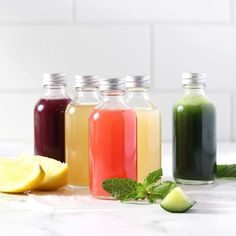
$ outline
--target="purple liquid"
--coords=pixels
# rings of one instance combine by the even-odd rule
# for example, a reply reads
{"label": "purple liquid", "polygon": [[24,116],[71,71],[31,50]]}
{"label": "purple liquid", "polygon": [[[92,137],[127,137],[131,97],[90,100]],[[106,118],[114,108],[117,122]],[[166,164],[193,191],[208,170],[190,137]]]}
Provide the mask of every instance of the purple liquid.
{"label": "purple liquid", "polygon": [[67,106],[71,99],[40,99],[36,105],[34,109],[34,149],[35,155],[40,155],[52,158],[65,163],[65,152],[64,117],[65,110]]}

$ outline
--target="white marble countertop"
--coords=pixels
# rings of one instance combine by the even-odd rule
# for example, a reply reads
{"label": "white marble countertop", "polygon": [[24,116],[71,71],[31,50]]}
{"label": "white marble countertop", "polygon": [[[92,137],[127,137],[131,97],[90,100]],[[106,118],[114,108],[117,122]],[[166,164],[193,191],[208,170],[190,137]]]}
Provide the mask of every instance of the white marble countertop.
{"label": "white marble countertop", "polygon": [[[147,236],[151,235],[166,236],[185,236],[236,235],[236,228],[234,224],[236,217],[236,181],[229,180],[225,181],[221,180],[211,185],[205,186],[183,186],[189,196],[198,202],[188,213],[180,214],[175,214],[166,212],[157,204],[124,204],[117,201],[107,201],[95,199],[88,195],[87,189],[75,190],[62,190],[56,193],[54,192],[42,194],[38,193],[29,196],[23,195],[14,195],[0,194],[0,236],[26,236],[30,235],[39,236],[64,236],[93,235],[100,236],[113,235],[136,236],[143,235]],[[218,163],[236,163],[236,143],[220,143],[218,146]],[[0,156],[8,156],[15,155],[25,152],[32,153],[31,145],[15,143],[0,143]],[[163,144],[163,169],[165,179],[171,179],[171,144]]]}

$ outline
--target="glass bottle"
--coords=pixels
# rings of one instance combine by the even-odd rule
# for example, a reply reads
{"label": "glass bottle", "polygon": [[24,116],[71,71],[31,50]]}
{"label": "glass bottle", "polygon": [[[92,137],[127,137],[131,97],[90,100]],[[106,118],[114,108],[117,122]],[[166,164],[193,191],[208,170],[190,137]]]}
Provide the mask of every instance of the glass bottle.
{"label": "glass bottle", "polygon": [[44,96],[39,100],[35,106],[34,111],[34,149],[35,155],[39,155],[48,157],[53,158],[61,162],[65,162],[65,152],[64,129],[64,114],[66,107],[70,101],[70,99],[67,95],[65,90],[67,82],[65,74],[59,73],[45,73],[43,77]]}
{"label": "glass bottle", "polygon": [[216,162],[216,112],[214,106],[205,94],[205,90],[206,74],[200,73],[184,73],[182,84],[185,90],[184,94],[175,104],[173,110],[173,172],[176,182],[184,184],[206,184],[214,182]]}
{"label": "glass bottle", "polygon": [[93,196],[100,198],[106,198],[110,195],[102,188],[102,184],[105,179],[114,178],[129,178],[135,180],[137,179],[137,145],[136,141],[137,137],[136,130],[136,117],[135,113],[126,103],[124,97],[126,90],[125,79],[112,78],[101,80],[100,87],[101,94],[104,100],[95,108],[90,116],[89,133],[89,157],[90,179],[90,191]]}
{"label": "glass bottle", "polygon": [[87,75],[86,76],[76,75],[75,82],[76,96],[73,100],[67,107],[65,115],[65,128],[66,160],[68,164],[69,168],[69,186],[88,186],[89,182],[88,159],[88,124],[89,116],[95,106],[99,103],[99,99],[98,90],[99,81],[97,76],[93,76]]}
{"label": "glass bottle", "polygon": [[149,95],[150,85],[150,76],[127,76],[126,81],[128,92],[128,96],[126,101],[135,111],[137,118],[137,141],[138,159],[137,163],[138,175],[138,181],[143,182],[145,177],[151,172],[160,168],[161,168],[161,115],[158,109],[151,99]]}

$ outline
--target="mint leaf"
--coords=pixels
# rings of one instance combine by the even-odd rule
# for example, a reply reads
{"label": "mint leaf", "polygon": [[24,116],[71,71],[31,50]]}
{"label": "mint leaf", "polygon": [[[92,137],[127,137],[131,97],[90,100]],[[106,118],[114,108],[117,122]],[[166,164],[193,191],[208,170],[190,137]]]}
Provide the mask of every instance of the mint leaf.
{"label": "mint leaf", "polygon": [[158,184],[157,181],[161,179],[162,173],[162,169],[160,169],[150,173],[145,179],[144,184],[138,183],[138,182],[131,179],[119,178],[114,178],[103,181],[103,186],[104,190],[111,194],[111,196],[121,201],[138,200],[143,199],[141,200],[148,199],[150,203],[154,203],[159,199],[163,199],[176,185],[174,182],[168,181]]}
{"label": "mint leaf", "polygon": [[113,179],[108,179],[103,182],[103,186],[104,190],[111,194],[112,197],[114,197],[119,200],[124,201],[132,200],[145,199],[145,191],[142,184],[138,183],[135,181],[131,179],[117,178],[111,178]]}
{"label": "mint leaf", "polygon": [[150,194],[148,195],[148,199],[150,203],[154,203],[159,199],[164,199],[170,191],[174,189],[176,186],[176,184],[174,182],[170,181],[166,181],[156,186],[153,186],[151,190],[150,189]]}
{"label": "mint leaf", "polygon": [[217,165],[216,176],[218,178],[236,178],[236,164],[232,164],[228,165]]}
{"label": "mint leaf", "polygon": [[145,178],[144,182],[143,186],[144,184],[144,187],[148,187],[149,185],[153,185],[157,183],[158,180],[160,180],[162,175],[163,175],[162,170],[161,168],[159,169],[148,174],[149,175]]}
{"label": "mint leaf", "polygon": [[137,200],[143,199],[142,200],[146,199],[146,196],[147,194],[145,189],[141,183],[138,183],[137,185],[136,192],[136,197],[135,195],[134,199]]}

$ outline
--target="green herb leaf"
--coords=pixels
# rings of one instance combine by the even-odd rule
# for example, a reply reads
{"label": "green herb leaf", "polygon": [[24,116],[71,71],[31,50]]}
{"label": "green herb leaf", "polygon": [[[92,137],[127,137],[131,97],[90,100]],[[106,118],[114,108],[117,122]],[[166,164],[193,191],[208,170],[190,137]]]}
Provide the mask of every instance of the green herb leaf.
{"label": "green herb leaf", "polygon": [[111,196],[121,201],[138,200],[143,199],[141,200],[148,199],[150,203],[154,203],[159,199],[163,199],[176,185],[174,182],[168,181],[159,184],[157,181],[161,179],[162,173],[162,169],[160,169],[150,173],[144,180],[144,184],[138,183],[138,182],[131,179],[117,178],[108,179],[103,182],[103,186],[104,190],[111,194]]}
{"label": "green herb leaf", "polygon": [[158,169],[158,170],[152,172],[148,174],[149,175],[145,178],[144,182],[143,186],[144,184],[144,187],[148,187],[149,185],[153,185],[157,183],[157,181],[161,179],[161,177],[163,174],[162,169]]}
{"label": "green herb leaf", "polygon": [[150,203],[154,203],[155,202],[159,199],[164,199],[170,191],[174,189],[176,186],[176,184],[174,182],[170,181],[166,181],[156,186],[152,186],[154,187],[151,189],[149,196],[148,194],[148,199]]}
{"label": "green herb leaf", "polygon": [[[151,203],[155,203],[159,199],[167,199],[165,198],[169,193],[171,194],[173,189],[177,189],[175,182],[169,181],[165,181],[161,183],[156,182],[161,179],[162,173],[162,169],[153,172],[148,175],[145,179],[143,184],[137,182],[131,179],[118,178],[108,179],[103,182],[103,187],[107,192],[111,194],[111,196],[121,201],[138,200],[143,200],[147,199]],[[162,208],[168,211],[173,212],[184,212],[193,206],[192,202],[188,204],[187,208],[184,208],[180,211],[176,211],[173,207],[173,196],[171,195],[169,202],[168,208],[166,203],[164,207],[163,200],[161,204]],[[181,196],[184,197],[184,193],[181,194]],[[177,202],[178,204],[178,197]],[[236,169],[236,164],[235,167]]]}
{"label": "green herb leaf", "polygon": [[133,198],[136,200],[142,199],[143,201],[145,199],[147,194],[145,189],[143,185],[140,183],[138,183],[137,186],[136,192],[136,196]]}
{"label": "green herb leaf", "polygon": [[145,191],[142,185],[143,184],[138,183],[135,181],[131,179],[118,178],[114,178],[112,179],[108,179],[103,182],[103,187],[107,192],[111,194],[111,196],[116,198],[117,199],[122,201],[135,200],[141,199],[145,198]]}
{"label": "green herb leaf", "polygon": [[229,165],[217,165],[216,176],[218,178],[236,178],[236,164],[233,164]]}

